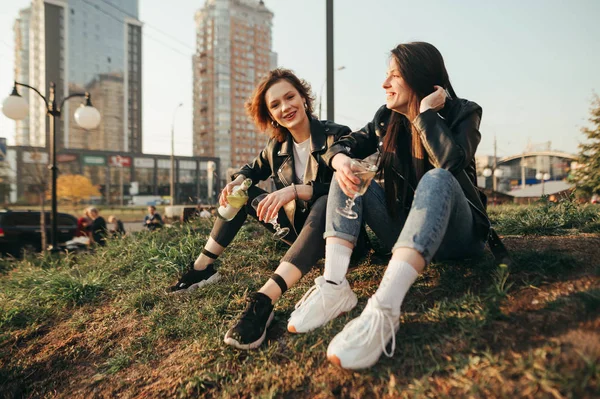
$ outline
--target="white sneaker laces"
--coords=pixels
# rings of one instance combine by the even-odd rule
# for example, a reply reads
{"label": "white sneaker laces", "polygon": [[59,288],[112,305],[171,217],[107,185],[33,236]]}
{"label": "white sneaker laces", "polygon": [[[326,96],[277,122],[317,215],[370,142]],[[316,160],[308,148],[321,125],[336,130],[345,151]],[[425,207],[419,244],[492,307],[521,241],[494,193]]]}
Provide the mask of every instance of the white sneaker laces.
{"label": "white sneaker laces", "polygon": [[[314,284],[295,305],[295,309],[299,308],[309,301],[311,297],[312,297],[314,293],[315,298],[317,295],[321,293],[321,288],[318,284]],[[325,298],[324,300],[324,295],[321,294],[320,296],[323,307],[323,309],[326,309]],[[304,307],[303,311],[304,310],[308,309],[308,307]]]}
{"label": "white sneaker laces", "polygon": [[[392,357],[395,350],[395,331],[393,318],[386,314],[380,309],[373,307],[368,312],[349,322],[343,330],[343,346],[366,346],[373,340],[378,328],[380,335],[380,344],[384,354],[388,357]],[[384,326],[387,321],[392,332],[391,342],[392,340],[391,349],[388,353],[386,346],[387,342],[385,338]]]}

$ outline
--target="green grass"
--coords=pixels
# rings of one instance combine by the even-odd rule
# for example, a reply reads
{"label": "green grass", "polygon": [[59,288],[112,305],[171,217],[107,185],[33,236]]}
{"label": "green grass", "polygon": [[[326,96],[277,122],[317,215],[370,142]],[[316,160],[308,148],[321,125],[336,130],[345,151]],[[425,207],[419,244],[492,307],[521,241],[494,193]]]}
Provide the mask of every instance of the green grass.
{"label": "green grass", "polygon": [[536,206],[500,206],[488,208],[490,218],[500,234],[513,235],[558,235],[581,232],[600,233],[600,207],[593,205],[579,205],[573,196],[561,199],[555,203],[542,198]]}
{"label": "green grass", "polygon": [[[272,273],[287,247],[272,240],[256,223],[247,223],[221,258],[222,282],[182,296],[167,296],[164,291],[201,249],[212,225],[206,219],[180,228],[166,228],[154,233],[144,232],[112,241],[94,253],[54,257],[47,255],[0,263],[0,397],[91,396],[206,397],[535,397],[596,397],[600,392],[600,341],[599,326],[600,286],[597,263],[589,263],[580,253],[551,246],[529,248],[536,236],[570,234],[569,240],[580,240],[572,234],[599,221],[597,208],[543,204],[538,207],[495,209],[492,215],[500,233],[527,236],[510,241],[514,263],[510,268],[495,265],[490,255],[472,261],[433,263],[415,284],[406,298],[394,358],[382,357],[375,367],[358,373],[339,370],[325,360],[328,342],[346,323],[359,314],[383,274],[388,259],[375,252],[358,264],[347,277],[359,297],[359,306],[315,332],[295,336],[286,332],[287,319],[297,302],[319,274],[321,265],[288,291],[276,306],[275,318],[264,345],[256,351],[238,351],[221,343],[225,332],[244,307],[247,293],[257,290]],[[589,239],[590,249],[599,255],[597,234]],[[546,215],[551,213],[562,222],[549,226]],[[533,221],[519,230],[515,228],[524,217]]]}

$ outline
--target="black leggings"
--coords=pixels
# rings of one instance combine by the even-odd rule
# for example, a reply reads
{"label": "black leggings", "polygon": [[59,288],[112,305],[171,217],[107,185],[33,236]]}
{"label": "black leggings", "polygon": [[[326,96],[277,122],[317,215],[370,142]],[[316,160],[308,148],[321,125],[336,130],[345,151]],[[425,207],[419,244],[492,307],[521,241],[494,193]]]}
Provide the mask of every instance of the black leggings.
{"label": "black leggings", "polygon": [[[280,262],[289,262],[298,268],[304,276],[317,261],[323,258],[325,254],[325,242],[323,235],[325,228],[325,220],[327,196],[325,195],[317,199],[311,208],[306,211],[307,215],[303,221],[302,212],[297,212],[295,216],[297,220],[295,224],[300,231],[297,236],[282,207],[278,212],[278,221],[281,226],[289,227],[290,231],[284,240],[290,247]],[[266,191],[252,185],[248,191],[249,198],[246,204],[231,221],[227,222],[219,218],[216,221],[210,234],[211,238],[224,248],[228,246],[242,226],[248,214],[258,220],[255,209],[250,205],[253,199]],[[271,223],[258,222],[271,232],[275,231]]]}

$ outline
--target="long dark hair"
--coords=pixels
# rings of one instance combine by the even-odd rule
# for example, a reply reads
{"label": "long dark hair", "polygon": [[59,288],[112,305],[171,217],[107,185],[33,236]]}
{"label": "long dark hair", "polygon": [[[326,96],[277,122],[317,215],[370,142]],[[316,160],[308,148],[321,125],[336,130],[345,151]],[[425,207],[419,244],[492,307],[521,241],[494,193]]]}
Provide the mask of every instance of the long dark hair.
{"label": "long dark hair", "polygon": [[[390,59],[394,60],[405,83],[410,89],[407,116],[396,112],[392,112],[384,140],[380,171],[383,171],[385,193],[388,210],[393,217],[398,217],[396,200],[401,192],[401,213],[404,217],[409,203],[413,195],[408,190],[409,185],[415,186],[425,172],[428,164],[427,155],[418,133],[411,123],[418,115],[420,103],[423,98],[435,91],[434,85],[442,86],[449,92],[452,98],[457,98],[450,81],[441,53],[431,44],[424,42],[412,42],[399,45],[391,51]],[[398,178],[397,174],[403,176],[404,180]]]}
{"label": "long dark hair", "polygon": [[311,95],[311,85],[303,79],[298,78],[291,69],[277,68],[269,72],[259,83],[256,87],[252,95],[246,103],[245,106],[247,114],[251,117],[257,127],[262,131],[268,132],[270,136],[275,138],[280,142],[284,141],[288,133],[288,129],[276,124],[272,124],[272,119],[266,103],[265,96],[270,87],[282,80],[289,82],[299,93],[306,103],[306,111],[308,115],[312,115],[313,111],[313,98]]}

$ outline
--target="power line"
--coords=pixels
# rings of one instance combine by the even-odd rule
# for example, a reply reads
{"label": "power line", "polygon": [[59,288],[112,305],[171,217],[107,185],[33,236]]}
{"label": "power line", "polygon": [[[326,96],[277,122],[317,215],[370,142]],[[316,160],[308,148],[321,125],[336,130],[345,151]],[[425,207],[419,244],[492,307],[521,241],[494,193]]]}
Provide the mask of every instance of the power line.
{"label": "power line", "polygon": [[[160,41],[154,37],[150,36],[142,30],[142,35],[158,43],[187,58],[191,57],[191,54],[186,54],[165,43]],[[120,23],[124,22],[123,20],[100,8],[97,4],[93,4],[85,0],[80,0],[89,6],[111,18]]]}
{"label": "power line", "polygon": [[146,33],[143,33],[143,35],[166,47],[175,52],[181,55],[186,57],[187,59],[191,58],[192,54],[187,54],[182,52],[155,38],[151,36]]}
{"label": "power line", "polygon": [[[189,59],[192,55],[196,55],[194,50],[194,54],[186,54],[171,46],[149,35],[142,29],[142,35],[156,42]],[[98,7],[98,5],[90,3],[86,0],[80,0],[83,2],[106,15],[121,23],[124,22],[119,18]],[[222,66],[229,67],[229,64],[218,60],[213,56],[206,56],[217,64]],[[244,77],[250,80],[250,77],[241,71],[237,71],[236,74]],[[233,75],[231,74],[223,74],[230,77]],[[120,10],[118,7],[114,6],[113,7]],[[190,47],[186,45],[187,48],[190,49]],[[106,3],[104,0],[100,0],[102,1]],[[149,26],[149,24],[143,23]],[[127,15],[131,14],[125,13]],[[157,30],[157,28],[153,28]],[[135,18],[134,16],[131,17]]]}
{"label": "power line", "polygon": [[9,45],[8,43],[3,40],[5,39],[0,39],[0,42],[7,46],[9,49],[13,50],[13,46]]}
{"label": "power line", "polygon": [[[144,24],[162,34],[167,37],[168,37],[177,42],[185,47],[194,51],[195,51],[195,49],[182,41],[171,35],[153,26],[146,22],[144,22]],[[101,1],[128,16],[132,18],[139,19],[138,17],[134,15],[129,13],[121,8],[111,3],[106,0],[101,0]]]}
{"label": "power line", "polygon": [[[196,47],[191,47],[186,43],[182,41],[170,34],[148,23],[149,22],[142,21],[144,25],[149,27],[180,44],[193,52],[193,54],[196,54]],[[106,0],[101,0],[101,1],[128,16],[139,20],[139,18],[134,15],[129,13],[121,8],[111,3]],[[214,56],[207,56],[211,59],[217,63],[223,66],[228,66],[228,64],[221,62],[217,61]],[[157,39],[152,39],[170,48],[175,51],[178,51],[164,43],[159,42]],[[242,72],[237,72],[241,75],[247,78],[249,77]]]}

